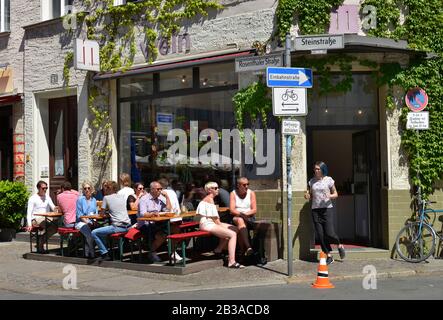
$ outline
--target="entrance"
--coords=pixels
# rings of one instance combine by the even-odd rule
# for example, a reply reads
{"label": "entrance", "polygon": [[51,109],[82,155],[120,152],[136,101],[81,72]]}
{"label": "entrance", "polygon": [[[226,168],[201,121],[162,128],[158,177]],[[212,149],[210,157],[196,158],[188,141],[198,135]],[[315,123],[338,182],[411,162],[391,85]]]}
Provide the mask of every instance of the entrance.
{"label": "entrance", "polygon": [[1,106],[0,109],[0,180],[13,180],[13,143],[12,114],[12,106]]}
{"label": "entrance", "polygon": [[50,191],[50,196],[56,204],[56,194],[62,183],[66,180],[70,181],[74,189],[78,189],[78,165],[77,142],[77,96],[66,97],[49,100],[49,137]]}
{"label": "entrance", "polygon": [[327,164],[330,176],[334,179],[339,196],[334,205],[334,223],[337,234],[343,243],[348,244],[377,247],[381,245],[381,225],[379,192],[380,188],[379,175],[379,168],[378,131],[374,128],[355,128],[334,129],[330,128],[309,128],[308,133],[308,145],[311,146],[308,157],[308,177],[312,176],[313,162],[322,161]]}
{"label": "entrance", "polygon": [[[322,161],[326,163],[329,169],[329,174],[334,180],[339,196],[334,202],[334,213],[335,231],[343,243],[363,246],[382,247],[381,221],[380,180],[380,165],[378,105],[377,85],[372,77],[365,73],[353,73],[352,89],[344,93],[332,92],[320,95],[319,79],[314,77],[314,86],[311,97],[308,101],[309,110],[307,118],[307,168],[308,178],[313,176],[313,164],[317,161]],[[332,76],[332,83],[338,83],[343,80],[343,75],[337,74]]]}

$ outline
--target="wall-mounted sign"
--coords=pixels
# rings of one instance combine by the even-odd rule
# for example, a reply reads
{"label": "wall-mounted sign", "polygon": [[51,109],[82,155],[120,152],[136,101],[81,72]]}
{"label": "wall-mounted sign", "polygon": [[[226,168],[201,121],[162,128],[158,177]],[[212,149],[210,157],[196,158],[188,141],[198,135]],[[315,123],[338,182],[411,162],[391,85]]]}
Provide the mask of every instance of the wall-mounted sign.
{"label": "wall-mounted sign", "polygon": [[279,88],[273,88],[272,98],[273,96],[273,115],[278,116],[303,116],[307,114],[306,92],[306,88]]}
{"label": "wall-mounted sign", "polygon": [[304,36],[296,37],[293,46],[293,50],[300,51],[322,50],[339,49],[344,48],[344,44],[343,35],[326,35]]}
{"label": "wall-mounted sign", "polygon": [[267,87],[295,87],[312,88],[313,84],[312,69],[298,68],[286,68],[269,67],[267,70]]}
{"label": "wall-mounted sign", "polygon": [[74,48],[74,68],[78,70],[100,71],[99,46],[97,41],[77,39]]}
{"label": "wall-mounted sign", "polygon": [[282,122],[282,134],[287,135],[296,135],[300,134],[300,122],[297,120],[288,119],[284,119]]}
{"label": "wall-mounted sign", "polygon": [[410,112],[408,113],[407,122],[407,129],[425,130],[429,129],[429,112]]}
{"label": "wall-mounted sign", "polygon": [[406,104],[411,111],[415,112],[419,112],[425,109],[428,103],[428,97],[426,93],[423,89],[422,89],[418,87],[408,90],[407,95],[406,93],[405,100]]}
{"label": "wall-mounted sign", "polygon": [[254,71],[266,69],[268,67],[283,67],[283,53],[275,53],[277,54],[272,54],[261,56],[255,56],[239,58],[235,58],[235,71],[238,72]]}
{"label": "wall-mounted sign", "polygon": [[40,178],[49,178],[49,166],[47,165],[42,165],[44,166],[40,166]]}

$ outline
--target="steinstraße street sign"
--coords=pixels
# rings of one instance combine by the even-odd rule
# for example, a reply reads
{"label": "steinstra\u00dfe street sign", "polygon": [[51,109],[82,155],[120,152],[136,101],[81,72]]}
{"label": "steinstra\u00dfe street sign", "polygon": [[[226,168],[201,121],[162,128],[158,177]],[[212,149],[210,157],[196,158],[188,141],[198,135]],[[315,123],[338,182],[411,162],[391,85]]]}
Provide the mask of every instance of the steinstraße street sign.
{"label": "steinstra\u00dfe street sign", "polygon": [[271,67],[267,67],[267,87],[293,87],[312,88],[313,84],[312,69],[300,68],[287,68]]}
{"label": "steinstra\u00dfe street sign", "polygon": [[407,124],[406,128],[409,129],[421,130],[425,130],[429,129],[429,112],[409,112],[408,115],[407,120]]}
{"label": "steinstra\u00dfe street sign", "polygon": [[298,120],[288,119],[284,119],[282,122],[282,134],[287,135],[296,135],[300,134],[300,123]]}
{"label": "steinstra\u00dfe street sign", "polygon": [[299,51],[324,50],[336,49],[340,49],[344,48],[344,44],[343,35],[317,35],[313,36],[304,36],[296,37],[293,47],[294,50]]}
{"label": "steinstra\u00dfe street sign", "polygon": [[426,93],[422,88],[417,87],[412,89],[408,90],[407,95],[406,93],[405,100],[406,104],[411,111],[415,112],[419,112],[425,109],[428,103],[428,97]]}
{"label": "steinstra\u00dfe street sign", "polygon": [[289,87],[283,88],[277,87],[273,89],[273,116],[303,116],[307,114],[306,97],[306,88],[297,88]]}
{"label": "steinstra\u00dfe street sign", "polygon": [[235,71],[238,72],[254,71],[267,69],[265,68],[270,67],[279,67],[283,66],[283,53],[277,53],[261,56],[255,56],[239,58],[235,58]]}

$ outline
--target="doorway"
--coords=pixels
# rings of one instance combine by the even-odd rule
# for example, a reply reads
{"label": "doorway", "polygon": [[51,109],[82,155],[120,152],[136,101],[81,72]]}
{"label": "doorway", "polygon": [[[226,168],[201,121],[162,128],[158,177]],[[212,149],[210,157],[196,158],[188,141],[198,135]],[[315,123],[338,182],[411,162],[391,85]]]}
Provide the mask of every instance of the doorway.
{"label": "doorway", "polygon": [[56,202],[56,195],[62,183],[67,180],[71,182],[73,189],[78,189],[78,162],[77,145],[78,141],[77,136],[77,96],[66,97],[49,100],[49,147],[50,195],[55,204]]}
{"label": "doorway", "polygon": [[307,167],[308,177],[312,176],[313,162],[322,161],[327,164],[330,176],[334,179],[339,196],[334,205],[334,223],[337,234],[343,243],[362,246],[381,247],[380,189],[379,136],[378,129],[374,127],[310,127],[308,131],[308,169]]}
{"label": "doorway", "polygon": [[0,180],[13,180],[13,140],[12,117],[12,106],[1,106],[0,109]]}

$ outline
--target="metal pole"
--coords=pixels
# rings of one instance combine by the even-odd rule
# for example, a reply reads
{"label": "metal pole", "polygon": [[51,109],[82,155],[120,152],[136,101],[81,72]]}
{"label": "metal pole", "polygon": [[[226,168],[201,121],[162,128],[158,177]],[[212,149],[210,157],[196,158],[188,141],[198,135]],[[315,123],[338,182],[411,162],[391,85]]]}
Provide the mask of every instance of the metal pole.
{"label": "metal pole", "polygon": [[[287,245],[288,253],[287,251],[288,265],[288,276],[291,277],[293,272],[292,271],[293,262],[292,241],[292,230],[291,226],[292,214],[292,185],[291,162],[292,140],[292,135],[286,135],[286,153],[287,175]],[[291,38],[289,34],[286,34],[285,49],[285,67],[291,67]]]}

